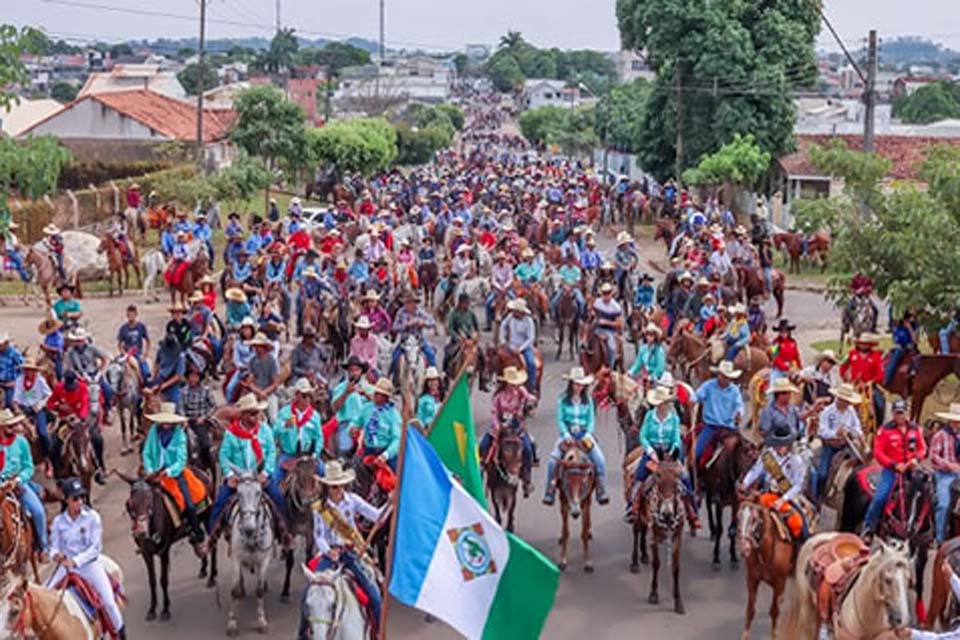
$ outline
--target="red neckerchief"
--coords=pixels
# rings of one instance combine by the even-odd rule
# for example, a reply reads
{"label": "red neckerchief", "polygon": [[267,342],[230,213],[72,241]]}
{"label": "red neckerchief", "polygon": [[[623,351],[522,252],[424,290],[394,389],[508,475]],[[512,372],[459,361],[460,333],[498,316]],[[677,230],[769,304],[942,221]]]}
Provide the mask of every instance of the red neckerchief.
{"label": "red neckerchief", "polygon": [[257,436],[259,429],[259,421],[253,429],[247,430],[240,424],[240,420],[238,419],[228,425],[227,430],[239,439],[249,441],[252,447],[258,464],[262,463],[263,459],[263,453],[261,445]]}
{"label": "red neckerchief", "polygon": [[13,444],[15,439],[15,435],[11,435],[5,438],[0,436],[0,470],[4,469],[5,463],[6,448]]}
{"label": "red neckerchief", "polygon": [[300,429],[312,418],[314,411],[312,404],[308,404],[307,407],[302,416],[298,417],[298,411],[295,406],[291,405],[291,413],[294,418],[297,428]]}

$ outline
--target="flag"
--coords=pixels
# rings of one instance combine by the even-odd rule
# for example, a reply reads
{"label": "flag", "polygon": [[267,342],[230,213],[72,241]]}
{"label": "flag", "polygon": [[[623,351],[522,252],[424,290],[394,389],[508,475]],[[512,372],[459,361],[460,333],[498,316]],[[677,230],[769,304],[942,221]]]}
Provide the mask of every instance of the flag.
{"label": "flag", "polygon": [[414,428],[407,431],[401,478],[389,593],[401,602],[437,617],[471,640],[527,640],[539,637],[554,601],[559,580],[559,570],[538,551],[511,534],[504,532],[483,506],[453,479],[428,441]]}
{"label": "flag", "polygon": [[446,468],[458,478],[466,491],[485,507],[486,503],[477,449],[468,379],[466,375],[460,375],[439,413],[436,417],[427,438]]}

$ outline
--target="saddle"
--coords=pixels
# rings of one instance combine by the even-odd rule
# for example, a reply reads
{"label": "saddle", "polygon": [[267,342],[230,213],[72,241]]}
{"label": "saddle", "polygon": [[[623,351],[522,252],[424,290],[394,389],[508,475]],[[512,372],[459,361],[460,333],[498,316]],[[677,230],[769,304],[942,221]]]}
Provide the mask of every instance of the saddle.
{"label": "saddle", "polygon": [[698,461],[698,469],[702,471],[706,471],[722,456],[724,452],[733,452],[739,442],[740,436],[738,432],[734,430],[724,429],[718,429],[714,433],[711,439],[707,444],[701,457]]}
{"label": "saddle", "polygon": [[[905,538],[909,535],[908,523],[896,514],[897,507],[903,498],[902,493],[907,485],[912,480],[904,475],[900,481],[896,482],[883,509],[883,518],[881,524],[886,527],[889,532],[898,537]],[[867,496],[872,498],[875,494],[881,470],[880,465],[873,464],[862,468],[856,472],[856,477],[861,489]]]}
{"label": "saddle", "polygon": [[817,546],[814,550],[806,570],[809,583],[816,586],[818,613],[821,624],[829,620],[837,605],[844,597],[862,568],[869,561],[870,549],[858,536],[848,533],[840,533],[835,537]]}
{"label": "saddle", "polygon": [[[64,576],[53,588],[57,590],[69,590],[81,607],[90,622],[97,622],[104,633],[114,640],[119,639],[118,630],[114,629],[98,592],[81,576],[77,572],[69,571]],[[119,603],[126,601],[121,586],[112,576],[108,575],[112,589]]]}
{"label": "saddle", "polygon": [[[210,477],[200,469],[188,466],[184,468],[183,474],[196,512],[201,513],[210,505]],[[161,480],[162,496],[164,505],[168,512],[175,527],[179,528],[182,523],[182,515],[185,509],[186,505],[178,483],[174,478],[165,477]]]}
{"label": "saddle", "polygon": [[843,490],[850,476],[856,469],[860,462],[855,454],[851,452],[848,448],[844,448],[834,456],[828,473],[826,489],[824,496],[824,502],[829,506],[838,508],[843,498]]}

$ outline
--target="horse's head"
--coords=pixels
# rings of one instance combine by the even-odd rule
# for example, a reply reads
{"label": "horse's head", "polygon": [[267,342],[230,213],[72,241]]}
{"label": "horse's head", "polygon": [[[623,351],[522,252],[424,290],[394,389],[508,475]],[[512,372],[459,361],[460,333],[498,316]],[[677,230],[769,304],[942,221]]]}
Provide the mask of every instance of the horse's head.
{"label": "horse's head", "polygon": [[562,449],[562,457],[560,462],[559,479],[560,490],[566,498],[569,505],[570,514],[574,519],[579,518],[581,511],[581,504],[588,496],[592,488],[593,474],[592,464],[580,445],[576,444]]}
{"label": "horse's head", "polygon": [[72,421],[70,426],[71,432],[71,437],[67,451],[71,453],[73,457],[74,463],[80,475],[84,475],[88,472],[92,471],[93,466],[93,462],[90,455],[91,451],[91,447],[88,421],[77,419]]}
{"label": "horse's head", "polygon": [[737,524],[738,546],[742,556],[747,559],[759,547],[763,535],[764,513],[763,507],[757,503],[746,499],[740,504],[737,516]]}
{"label": "horse's head", "polygon": [[512,484],[516,483],[519,477],[522,465],[522,442],[518,433],[513,429],[501,429],[499,436],[499,463],[501,468],[505,473],[508,479]]}
{"label": "horse's head", "polygon": [[28,590],[28,582],[26,578],[18,579],[8,575],[0,585],[0,636],[5,637],[18,638],[27,636],[27,616],[29,615],[27,594]]}
{"label": "horse's head", "polygon": [[294,462],[288,476],[288,480],[291,494],[295,496],[301,504],[305,504],[319,497],[319,483],[317,473],[317,463],[315,458],[311,456],[300,456]]}
{"label": "horse's head", "polygon": [[900,629],[909,624],[911,617],[909,599],[913,583],[913,568],[906,543],[898,541],[881,541],[878,547],[863,570],[860,582],[869,586],[872,591],[872,600],[878,607],[882,607],[882,613],[886,618],[886,626],[892,629]]}
{"label": "horse's head", "polygon": [[309,625],[312,638],[320,640],[337,635],[337,629],[341,623],[345,609],[347,592],[346,581],[342,573],[342,569],[331,569],[313,572],[306,565],[301,566],[308,586],[304,599],[304,614]]}
{"label": "horse's head", "polygon": [[150,525],[153,515],[154,500],[155,494],[154,489],[143,477],[132,477],[118,471],[117,473],[130,487],[130,494],[125,505],[127,513],[131,520],[131,530],[135,540],[146,538],[150,532]]}
{"label": "horse's head", "polygon": [[243,473],[239,477],[236,493],[237,497],[237,520],[240,532],[246,537],[255,536],[261,523],[258,517],[261,508],[262,488],[258,476],[252,473]]}
{"label": "horse's head", "polygon": [[417,362],[420,356],[420,344],[415,335],[409,334],[404,339],[402,345],[403,353],[406,360],[409,365],[412,365]]}

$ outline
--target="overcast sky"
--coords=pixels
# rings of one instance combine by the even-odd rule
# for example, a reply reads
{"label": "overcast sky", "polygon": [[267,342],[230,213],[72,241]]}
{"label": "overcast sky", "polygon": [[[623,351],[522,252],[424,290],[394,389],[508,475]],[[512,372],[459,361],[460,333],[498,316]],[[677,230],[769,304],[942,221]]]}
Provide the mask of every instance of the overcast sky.
{"label": "overcast sky", "polygon": [[[388,47],[455,49],[466,43],[494,43],[507,29],[520,30],[527,39],[538,45],[609,50],[619,47],[613,0],[386,0]],[[55,37],[77,40],[195,36],[198,0],[1,0],[0,22],[38,25]],[[825,0],[827,16],[850,47],[857,48],[869,27],[877,28],[882,38],[897,35],[925,35],[960,51],[960,15],[956,0]],[[351,35],[376,38],[378,31],[378,0],[280,0],[282,23],[307,36],[345,37]],[[271,34],[274,30],[276,0],[209,0],[208,38]],[[819,44],[834,49],[833,40],[823,33]],[[137,15],[141,11],[172,15]],[[111,11],[109,7],[121,7],[124,11]]]}

